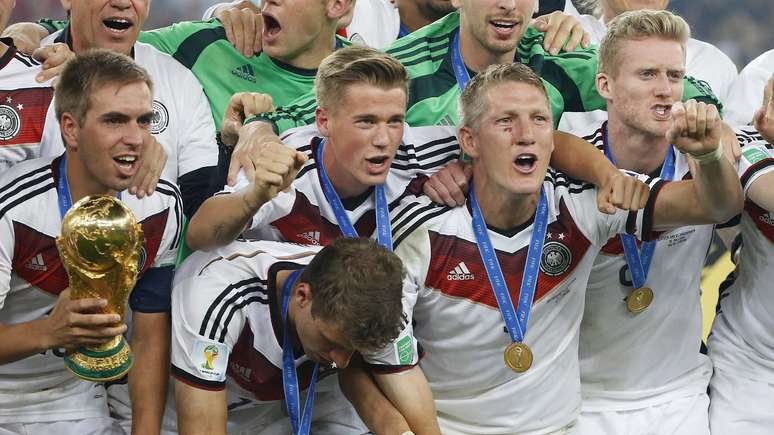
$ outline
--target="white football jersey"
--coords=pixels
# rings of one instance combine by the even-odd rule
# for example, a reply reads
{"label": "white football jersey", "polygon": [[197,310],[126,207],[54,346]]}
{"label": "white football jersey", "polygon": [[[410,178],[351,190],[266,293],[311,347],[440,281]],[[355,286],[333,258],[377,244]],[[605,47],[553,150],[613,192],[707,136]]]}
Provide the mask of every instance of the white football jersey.
{"label": "white football jersey", "polygon": [[[720,309],[714,323],[708,344],[712,361],[715,366],[741,376],[767,383],[774,383],[774,341],[771,334],[774,327],[771,312],[774,308],[774,297],[771,293],[774,276],[774,215],[748,199],[741,217],[740,227],[743,243],[735,279],[732,285],[720,294]],[[740,165],[744,171],[742,181],[747,187],[760,176],[774,170],[774,152],[771,145],[762,140],[744,145]]]}
{"label": "white football jersey", "polygon": [[[477,247],[469,206],[449,208],[432,204],[426,198],[394,212],[395,250],[408,270],[404,286],[404,308],[409,319],[406,328],[392,344],[381,351],[365,357],[375,370],[401,370],[419,362],[432,390],[442,431],[446,434],[548,433],[572,424],[579,413],[581,402],[577,347],[586,283],[596,254],[611,236],[622,231],[646,238],[651,231],[644,218],[651,213],[650,207],[636,214],[620,211],[613,215],[603,215],[597,210],[595,186],[566,178],[564,174],[549,170],[544,186],[548,203],[548,228],[540,262],[540,271],[528,329],[524,341],[533,351],[534,361],[530,369],[522,374],[511,371],[504,363],[503,352],[511,342]],[[531,222],[508,232],[488,231],[512,299],[516,306],[533,226]],[[639,176],[655,193],[663,184],[660,180]]]}
{"label": "white football jersey", "polygon": [[[148,71],[153,83],[153,118],[151,122],[150,130],[167,154],[167,162],[162,172],[161,177],[179,184],[188,208],[189,198],[194,194],[200,202],[221,187],[211,188],[211,183],[217,178],[218,148],[215,129],[209,103],[198,80],[193,73],[170,56],[147,44],[136,42],[133,49],[134,60]],[[55,156],[64,152],[64,145],[60,135],[56,135],[55,140],[44,146],[44,156]],[[51,34],[43,41],[42,46],[56,42],[69,42],[67,28]]]}
{"label": "white football jersey", "polygon": [[[282,340],[284,329],[281,314],[281,301],[276,284],[277,271],[302,269],[322,247],[316,246],[264,241],[258,242],[237,241],[209,253],[198,251],[187,258],[177,270],[172,298],[172,331],[171,354],[172,374],[178,380],[198,388],[213,390],[227,389],[228,402],[236,405],[228,409],[252,407],[257,415],[266,415],[268,424],[274,419],[278,409],[284,410],[284,397],[282,367]],[[336,382],[328,383],[326,378],[318,383],[313,419],[321,418],[335,411],[351,407],[339,390]],[[314,363],[305,354],[295,360],[300,390],[306,390],[310,383]],[[334,373],[332,369],[320,367],[320,378]]]}
{"label": "white football jersey", "polygon": [[[18,164],[0,176],[0,323],[13,324],[36,320],[48,314],[55,306],[58,296],[69,284],[69,279],[61,262],[55,241],[61,230],[61,220],[58,199],[59,167],[60,157],[35,159]],[[0,422],[19,421],[47,421],[53,418],[47,405],[53,400],[72,394],[65,386],[72,384],[72,375],[64,368],[62,349],[51,349],[40,354],[0,366]],[[141,265],[137,288],[141,287],[146,273],[155,269],[174,265],[179,244],[182,221],[182,201],[175,185],[163,179],[159,182],[156,194],[141,200],[123,191],[120,198],[134,213],[144,232],[144,241],[140,258]],[[70,419],[89,414],[97,404],[96,400],[93,404],[69,403],[56,409],[57,415],[66,415]],[[17,398],[27,394],[37,397],[40,403],[32,401],[20,404]]]}
{"label": "white football jersey", "polygon": [[11,46],[0,59],[0,172],[3,172],[15,164],[27,160],[41,157],[41,142],[55,140],[59,135],[59,129],[52,101],[54,92],[50,81],[43,83],[36,82],[35,78],[42,70],[40,63],[31,57],[17,51],[15,47]]}
{"label": "white football jersey", "polygon": [[[289,188],[261,207],[252,220],[249,230],[244,233],[246,237],[261,240],[273,240],[312,244],[327,245],[334,239],[342,236],[335,215],[322,190],[315,154],[320,141],[315,125],[287,131],[280,139],[288,146],[306,154],[309,159]],[[429,127],[411,128],[407,127],[385,183],[385,195],[391,211],[407,195],[421,194],[420,181],[450,162],[459,158],[460,149],[453,127]],[[375,232],[375,196],[372,188],[362,195],[342,200],[348,216],[358,234],[368,237]],[[227,188],[232,191],[248,186],[248,181],[241,173],[236,188]]]}
{"label": "white football jersey", "polygon": [[[728,56],[715,46],[706,42],[690,38],[686,46],[686,74],[708,84],[713,92],[724,105],[729,101],[731,88],[738,75],[736,66]],[[588,130],[588,125],[598,125],[607,118],[607,111],[597,110],[590,112],[567,112],[563,114],[559,126],[559,130],[571,132]],[[601,19],[590,15],[580,15],[578,19],[585,30],[589,32],[591,44],[600,44],[607,31],[607,26]]]}
{"label": "white football jersey", "polygon": [[763,100],[764,87],[774,71],[774,49],[763,53],[744,67],[730,89],[726,113],[726,119],[733,125],[745,125],[750,124],[755,112],[762,106]]}

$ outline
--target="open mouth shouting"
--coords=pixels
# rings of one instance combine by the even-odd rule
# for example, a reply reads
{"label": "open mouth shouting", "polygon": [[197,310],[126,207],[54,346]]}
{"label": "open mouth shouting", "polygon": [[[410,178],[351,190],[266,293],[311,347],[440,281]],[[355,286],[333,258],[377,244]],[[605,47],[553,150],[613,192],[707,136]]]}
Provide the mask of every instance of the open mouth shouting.
{"label": "open mouth shouting", "polygon": [[367,170],[370,175],[380,175],[389,169],[390,163],[390,158],[385,155],[381,155],[368,158],[366,158],[367,166]]}
{"label": "open mouth shouting", "polygon": [[651,107],[651,108],[657,120],[662,121],[668,121],[671,117],[671,112],[672,104],[657,104]]}
{"label": "open mouth shouting", "polygon": [[276,40],[282,29],[280,22],[272,15],[265,12],[261,14],[263,21],[262,38],[264,43],[270,43]]}
{"label": "open mouth shouting", "polygon": [[531,153],[523,153],[516,156],[513,164],[517,171],[521,173],[528,174],[532,173],[536,169],[538,160],[536,155]]}
{"label": "open mouth shouting", "polygon": [[102,20],[103,24],[108,33],[115,35],[122,35],[128,32],[134,25],[133,21],[130,19],[122,17],[110,17]]}
{"label": "open mouth shouting", "polygon": [[127,154],[125,155],[120,155],[113,158],[113,162],[114,161],[118,169],[120,175],[125,178],[129,178],[133,176],[137,171],[139,164],[138,156],[134,155]]}
{"label": "open mouth shouting", "polygon": [[504,39],[510,38],[514,34],[520,23],[517,21],[510,19],[498,19],[489,21],[489,25],[493,28],[496,34],[500,37]]}

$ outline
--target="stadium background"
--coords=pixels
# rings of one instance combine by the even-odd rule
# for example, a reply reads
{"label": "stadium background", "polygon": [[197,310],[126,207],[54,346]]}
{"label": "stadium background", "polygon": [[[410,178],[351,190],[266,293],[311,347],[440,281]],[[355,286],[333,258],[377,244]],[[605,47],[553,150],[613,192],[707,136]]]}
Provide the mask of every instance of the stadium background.
{"label": "stadium background", "polygon": [[[774,8],[769,0],[671,0],[669,9],[683,16],[691,24],[693,36],[715,45],[722,50],[741,68],[764,51],[774,48],[772,43],[770,23],[774,21]],[[718,287],[732,268],[727,252],[715,243],[710,250],[708,261],[702,277],[704,320],[705,337],[713,319]],[[161,27],[177,21],[199,19],[205,9],[218,0],[153,0],[150,17],[145,24],[146,29]],[[10,22],[33,21],[42,17],[55,18],[63,18],[64,14],[59,0],[18,0]]]}

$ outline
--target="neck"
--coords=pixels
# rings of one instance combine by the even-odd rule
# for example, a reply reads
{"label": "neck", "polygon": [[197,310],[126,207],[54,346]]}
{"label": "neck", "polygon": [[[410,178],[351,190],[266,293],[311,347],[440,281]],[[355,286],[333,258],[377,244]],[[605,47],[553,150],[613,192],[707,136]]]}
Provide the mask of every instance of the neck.
{"label": "neck", "polygon": [[481,212],[487,225],[504,230],[508,230],[528,222],[535,214],[540,193],[539,191],[531,194],[514,194],[496,186],[482,174],[474,173],[475,189]]}
{"label": "neck", "polygon": [[67,181],[71,199],[73,204],[84,197],[91,195],[99,195],[101,194],[113,196],[117,194],[117,191],[111,189],[98,182],[95,177],[89,175],[77,156],[67,152],[66,166],[67,170]]}
{"label": "neck", "polygon": [[639,131],[629,127],[615,117],[614,112],[608,112],[610,116],[607,126],[607,141],[618,168],[648,174],[656,170],[663,163],[669,144],[665,137],[656,136]]}
{"label": "neck", "polygon": [[333,52],[335,41],[335,27],[330,28],[322,31],[318,38],[315,38],[310,45],[299,51],[295,54],[284,57],[276,57],[280,60],[294,67],[304,69],[317,69],[322,61]]}
{"label": "neck", "polygon": [[484,70],[491,65],[500,64],[508,64],[512,63],[516,52],[516,48],[510,51],[503,53],[495,53],[482,45],[466,28],[464,22],[465,16],[460,16],[460,49],[463,60],[466,66],[474,71],[479,72]]}
{"label": "neck", "polygon": [[343,199],[354,197],[364,193],[371,186],[364,185],[358,181],[347,171],[341,165],[337,160],[331,149],[334,145],[327,139],[323,155],[323,164],[330,181],[339,197]]}
{"label": "neck", "polygon": [[411,33],[431,23],[433,21],[427,18],[420,13],[418,5],[415,1],[409,1],[407,2],[401,2],[399,6],[399,13],[401,22]]}

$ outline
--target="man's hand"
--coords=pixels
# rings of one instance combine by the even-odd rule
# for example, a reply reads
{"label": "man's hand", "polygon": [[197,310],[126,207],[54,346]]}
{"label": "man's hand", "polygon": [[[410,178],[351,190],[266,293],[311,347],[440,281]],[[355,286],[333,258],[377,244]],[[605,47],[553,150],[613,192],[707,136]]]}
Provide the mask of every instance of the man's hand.
{"label": "man's hand", "polygon": [[252,210],[256,210],[263,204],[269,201],[290,185],[307,160],[306,155],[284,145],[275,142],[268,144],[260,150],[255,161],[255,167],[252,184],[253,188],[252,193],[248,199],[248,205]]}
{"label": "man's hand", "polygon": [[107,300],[94,298],[71,300],[69,287],[60,293],[56,304],[49,316],[44,319],[45,329],[45,348],[63,348],[71,350],[81,346],[92,346],[106,343],[116,336],[123,334],[126,330],[126,324],[118,324],[121,320],[119,314],[92,314],[107,306]]}
{"label": "man's hand", "polygon": [[224,144],[229,146],[233,146],[238,143],[240,131],[243,123],[246,118],[257,114],[275,111],[270,94],[244,92],[240,92],[233,95],[225,112],[221,125],[221,139]]}
{"label": "man's hand", "polygon": [[580,22],[574,17],[563,13],[558,10],[549,14],[538,17],[532,21],[532,25],[538,30],[545,34],[543,46],[546,51],[553,55],[557,55],[563,48],[567,51],[574,51],[579,45],[584,48],[588,48],[590,41],[590,36],[583,28]]}
{"label": "man's hand", "polygon": [[54,44],[38,48],[33,53],[33,57],[43,63],[42,67],[43,71],[36,76],[36,80],[41,83],[59,76],[69,61],[75,57],[75,53],[64,43],[54,43]]}
{"label": "man's hand", "polygon": [[0,36],[12,38],[16,48],[23,53],[30,55],[40,46],[42,39],[48,36],[48,31],[42,26],[35,23],[23,22],[13,24],[7,27]]}
{"label": "man's hand", "polygon": [[253,179],[256,163],[262,148],[272,143],[282,144],[279,138],[274,132],[270,123],[258,121],[247,124],[242,126],[239,131],[239,139],[231,157],[227,178],[227,184],[232,187],[236,185],[237,177],[240,169],[244,170],[248,179]]}
{"label": "man's hand", "polygon": [[618,209],[633,211],[640,210],[646,206],[649,195],[649,189],[646,184],[633,177],[628,176],[618,171],[617,174],[610,176],[602,186],[598,188],[597,198],[598,208],[600,212],[608,214],[615,214]]}
{"label": "man's hand", "polygon": [[129,189],[129,193],[134,195],[140,199],[146,196],[150,196],[155,192],[156,186],[167,161],[167,155],[161,144],[153,136],[149,134],[149,139],[144,143],[142,152],[139,163],[139,168],[132,181],[132,185]]}
{"label": "man's hand", "polygon": [[679,102],[674,104],[672,108],[672,121],[669,129],[666,134],[667,139],[679,150],[692,156],[698,156],[716,151],[720,144],[722,125],[719,114],[715,106],[692,100],[683,103]]}
{"label": "man's hand", "polygon": [[757,110],[753,119],[753,124],[758,131],[769,144],[774,144],[774,100],[771,95],[774,94],[774,73],[768,81],[764,89],[764,99],[762,107]]}
{"label": "man's hand", "polygon": [[434,202],[452,207],[464,205],[468,189],[469,180],[472,174],[472,165],[462,162],[458,160],[450,163],[430,177],[423,187],[423,192]]}
{"label": "man's hand", "polygon": [[263,22],[260,12],[250,1],[242,1],[234,5],[224,8],[217,9],[214,13],[214,17],[220,20],[224,27],[228,41],[245,57],[251,57],[256,53],[261,51],[262,45],[262,41],[261,37]]}

